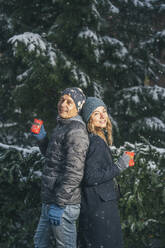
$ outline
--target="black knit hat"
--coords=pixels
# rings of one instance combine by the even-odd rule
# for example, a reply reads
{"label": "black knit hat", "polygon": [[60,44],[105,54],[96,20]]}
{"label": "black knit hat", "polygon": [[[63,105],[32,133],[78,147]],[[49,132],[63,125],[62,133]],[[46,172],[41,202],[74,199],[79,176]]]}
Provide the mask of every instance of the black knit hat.
{"label": "black knit hat", "polygon": [[82,110],[82,114],[83,118],[86,123],[89,121],[91,115],[96,108],[102,106],[106,109],[107,109],[107,108],[103,101],[100,99],[96,97],[88,97],[86,100],[85,104],[83,106]]}
{"label": "black knit hat", "polygon": [[84,103],[85,103],[86,97],[82,90],[82,89],[76,87],[72,87],[70,88],[66,88],[61,94],[61,96],[65,95],[69,95],[74,101],[77,108],[78,112],[80,112]]}

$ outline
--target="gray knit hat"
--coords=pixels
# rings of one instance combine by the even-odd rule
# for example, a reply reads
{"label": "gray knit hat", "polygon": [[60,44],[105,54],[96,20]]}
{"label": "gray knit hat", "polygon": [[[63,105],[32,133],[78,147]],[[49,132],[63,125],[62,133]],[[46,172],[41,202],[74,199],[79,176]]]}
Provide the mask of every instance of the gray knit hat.
{"label": "gray knit hat", "polygon": [[103,101],[100,99],[96,97],[88,97],[86,100],[85,104],[83,105],[82,112],[82,116],[85,122],[87,123],[89,120],[91,115],[96,108],[102,106],[106,109],[107,109],[107,108]]}
{"label": "gray knit hat", "polygon": [[75,87],[70,87],[72,88],[67,88],[63,91],[61,92],[61,96],[65,95],[69,95],[74,101],[77,108],[78,112],[80,112],[84,103],[85,103],[86,97],[82,90],[82,89]]}

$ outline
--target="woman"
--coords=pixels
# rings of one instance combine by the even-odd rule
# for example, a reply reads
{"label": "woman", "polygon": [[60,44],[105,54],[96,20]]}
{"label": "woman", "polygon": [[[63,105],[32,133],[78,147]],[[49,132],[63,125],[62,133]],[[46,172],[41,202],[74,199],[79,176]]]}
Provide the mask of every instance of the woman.
{"label": "woman", "polygon": [[83,117],[85,122],[86,122],[90,140],[90,144],[86,159],[86,162],[82,187],[82,199],[80,216],[79,220],[78,237],[78,248],[122,248],[123,246],[122,236],[119,213],[117,203],[117,191],[115,185],[114,178],[120,174],[125,169],[129,166],[129,156],[125,154],[121,156],[116,164],[113,163],[111,151],[108,145],[112,145],[112,127],[109,117],[108,119],[107,109],[103,101],[95,97],[88,97],[83,107]]}

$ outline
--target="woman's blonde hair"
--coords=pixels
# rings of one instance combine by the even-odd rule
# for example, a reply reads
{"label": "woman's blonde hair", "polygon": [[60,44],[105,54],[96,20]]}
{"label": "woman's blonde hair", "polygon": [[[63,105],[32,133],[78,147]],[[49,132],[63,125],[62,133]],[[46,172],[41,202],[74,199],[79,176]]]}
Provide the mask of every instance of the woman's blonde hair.
{"label": "woman's blonde hair", "polygon": [[104,130],[105,129],[97,128],[93,125],[93,122],[91,116],[87,124],[87,128],[90,133],[93,133],[100,136],[102,138],[103,138],[106,143],[108,143],[108,145],[112,145],[113,141],[112,134],[112,124],[108,116],[107,119],[107,124],[105,130],[107,133],[107,134],[105,137]]}

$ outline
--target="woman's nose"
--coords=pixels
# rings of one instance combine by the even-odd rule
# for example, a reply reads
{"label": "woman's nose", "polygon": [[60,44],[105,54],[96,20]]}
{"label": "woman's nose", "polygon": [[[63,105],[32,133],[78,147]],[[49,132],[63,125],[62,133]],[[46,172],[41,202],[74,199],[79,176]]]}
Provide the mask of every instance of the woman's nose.
{"label": "woman's nose", "polygon": [[103,119],[104,119],[104,114],[102,113],[100,113],[100,118]]}

